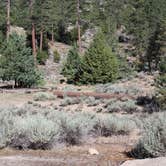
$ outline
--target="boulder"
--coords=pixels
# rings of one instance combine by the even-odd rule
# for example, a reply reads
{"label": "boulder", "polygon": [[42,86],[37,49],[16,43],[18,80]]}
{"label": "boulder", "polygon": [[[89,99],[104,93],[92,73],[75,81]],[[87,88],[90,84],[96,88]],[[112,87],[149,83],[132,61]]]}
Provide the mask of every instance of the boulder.
{"label": "boulder", "polygon": [[161,157],[159,158],[147,159],[139,160],[135,160],[127,161],[123,164],[120,166],[166,166],[166,157]]}

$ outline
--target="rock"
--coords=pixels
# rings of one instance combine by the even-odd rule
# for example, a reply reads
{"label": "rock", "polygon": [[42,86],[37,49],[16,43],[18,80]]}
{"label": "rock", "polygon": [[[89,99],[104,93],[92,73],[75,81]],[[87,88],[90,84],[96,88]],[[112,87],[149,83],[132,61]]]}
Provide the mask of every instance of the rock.
{"label": "rock", "polygon": [[96,149],[90,148],[88,151],[90,155],[99,155],[99,153]]}
{"label": "rock", "polygon": [[161,157],[159,158],[149,159],[139,160],[135,160],[127,161],[123,164],[120,166],[166,166],[166,157]]}
{"label": "rock", "polygon": [[26,37],[26,32],[24,28],[16,26],[11,26],[10,29],[10,34],[17,33],[15,34],[20,35]]}

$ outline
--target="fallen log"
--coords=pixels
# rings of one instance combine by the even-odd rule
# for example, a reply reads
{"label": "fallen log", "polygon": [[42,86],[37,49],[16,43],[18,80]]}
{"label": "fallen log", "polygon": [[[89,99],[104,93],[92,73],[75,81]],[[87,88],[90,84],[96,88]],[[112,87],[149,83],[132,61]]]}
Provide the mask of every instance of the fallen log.
{"label": "fallen log", "polygon": [[69,97],[84,97],[82,96],[91,97],[95,97],[97,99],[110,99],[115,98],[121,100],[119,99],[125,98],[134,99],[136,98],[127,94],[114,94],[104,93],[88,92],[79,92],[63,91],[54,91],[54,95],[55,95],[60,98]]}

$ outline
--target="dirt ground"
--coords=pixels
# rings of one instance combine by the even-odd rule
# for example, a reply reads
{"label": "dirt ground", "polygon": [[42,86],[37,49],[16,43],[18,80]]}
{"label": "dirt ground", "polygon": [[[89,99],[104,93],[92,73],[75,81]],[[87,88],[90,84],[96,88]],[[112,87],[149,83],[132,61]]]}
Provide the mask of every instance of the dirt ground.
{"label": "dirt ground", "polygon": [[[31,150],[25,151],[20,151],[9,149],[1,150],[0,153],[0,166],[55,166],[118,166],[127,160],[131,160],[131,158],[127,157],[125,153],[126,152],[130,149],[138,138],[137,131],[136,131],[127,136],[117,136],[106,138],[100,137],[102,138],[97,138],[95,141],[94,139],[87,141],[90,143],[86,144],[82,144],[81,146],[64,147],[58,148],[58,147],[53,150],[47,151],[43,151],[39,150],[35,151]],[[99,155],[93,155],[89,153],[89,148],[93,148],[97,150],[99,153]]]}

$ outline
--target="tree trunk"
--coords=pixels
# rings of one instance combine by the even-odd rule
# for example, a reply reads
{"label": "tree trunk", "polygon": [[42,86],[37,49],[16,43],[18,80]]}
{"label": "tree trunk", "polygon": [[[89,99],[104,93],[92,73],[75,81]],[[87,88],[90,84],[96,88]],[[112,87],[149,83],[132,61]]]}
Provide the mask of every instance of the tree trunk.
{"label": "tree trunk", "polygon": [[53,44],[54,41],[54,36],[53,25],[52,24],[52,29],[51,40]]}
{"label": "tree trunk", "polygon": [[7,29],[6,36],[8,42],[10,31],[10,0],[7,0]]}
{"label": "tree trunk", "polygon": [[43,29],[41,29],[40,34],[40,53],[43,49]]}
{"label": "tree trunk", "polygon": [[34,57],[35,65],[36,63],[36,57],[37,53],[36,48],[36,44],[35,31],[35,27],[33,22],[32,24],[32,48]]}
{"label": "tree trunk", "polygon": [[79,52],[81,53],[82,52],[81,39],[81,35],[80,22],[80,0],[77,0],[77,21],[78,35],[78,40]]}

